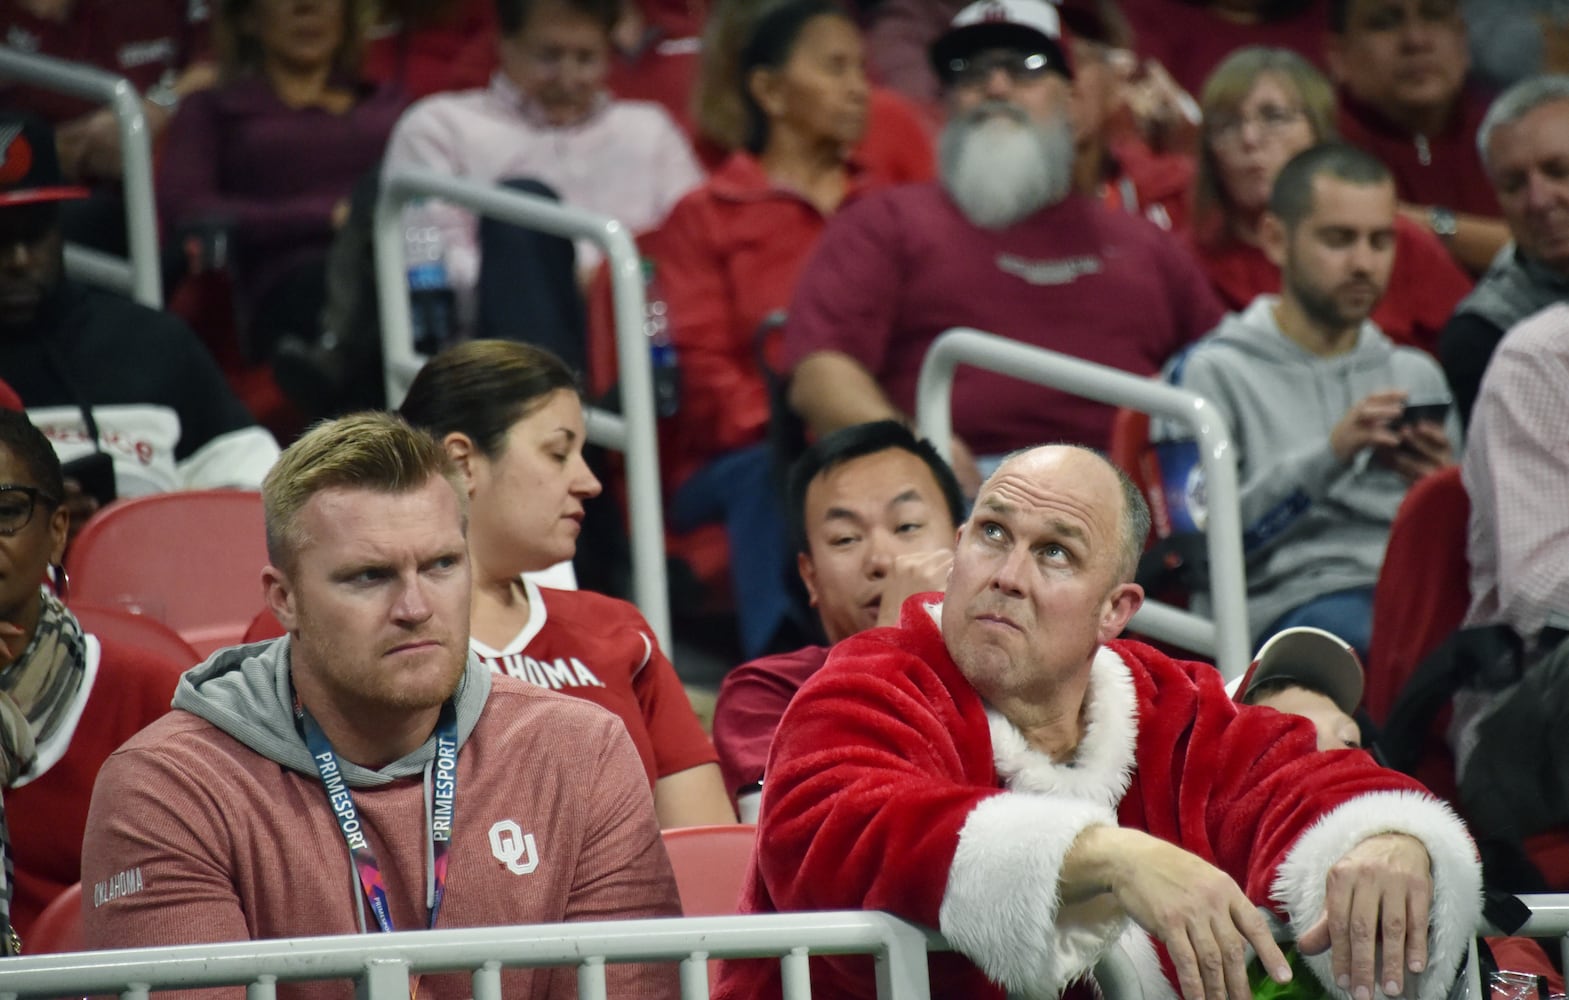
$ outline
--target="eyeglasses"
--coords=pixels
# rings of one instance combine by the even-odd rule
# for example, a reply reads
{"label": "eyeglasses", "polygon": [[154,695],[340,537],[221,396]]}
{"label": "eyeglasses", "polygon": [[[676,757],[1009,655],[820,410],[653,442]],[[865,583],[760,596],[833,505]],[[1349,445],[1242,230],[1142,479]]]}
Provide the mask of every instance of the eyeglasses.
{"label": "eyeglasses", "polygon": [[993,50],[971,57],[960,57],[949,60],[947,80],[950,86],[958,88],[982,88],[997,70],[1002,70],[1015,85],[1034,81],[1059,68],[1048,54],[1015,50]]}
{"label": "eyeglasses", "polygon": [[1273,139],[1306,117],[1302,108],[1265,105],[1254,115],[1213,115],[1207,125],[1206,130],[1212,142],[1219,144],[1235,145],[1241,139],[1244,127],[1250,124],[1256,126],[1261,137]]}
{"label": "eyeglasses", "polygon": [[35,487],[3,483],[0,487],[0,536],[12,536],[30,524],[36,506],[40,500],[51,510],[59,505],[60,500]]}

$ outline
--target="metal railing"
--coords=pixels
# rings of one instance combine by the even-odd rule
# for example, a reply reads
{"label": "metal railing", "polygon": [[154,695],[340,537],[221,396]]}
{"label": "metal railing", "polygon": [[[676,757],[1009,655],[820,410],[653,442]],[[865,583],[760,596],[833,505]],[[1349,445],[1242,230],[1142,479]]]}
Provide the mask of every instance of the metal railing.
{"label": "metal railing", "polygon": [[1246,614],[1246,593],[1235,453],[1224,419],[1212,404],[1193,393],[1092,362],[973,329],[957,328],[938,336],[925,357],[919,377],[916,412],[921,434],[931,440],[944,456],[951,458],[951,399],[955,370],[962,364],[1032,382],[1114,406],[1129,407],[1184,424],[1195,438],[1206,480],[1208,521],[1205,529],[1214,620],[1156,601],[1146,601],[1131,625],[1146,634],[1212,657],[1227,680],[1242,675],[1251,661],[1251,643]]}
{"label": "metal railing", "polygon": [[[151,991],[246,985],[248,1000],[273,1000],[278,982],[351,980],[361,1000],[399,1000],[410,995],[411,978],[434,973],[469,972],[475,1000],[501,1000],[501,971],[510,968],[577,967],[580,999],[606,1000],[606,966],[626,962],[678,962],[682,1000],[708,1000],[708,961],[729,958],[780,959],[784,1000],[810,1000],[809,956],[864,954],[874,957],[878,1000],[930,1000],[928,955],[952,950],[942,935],[878,911],[838,911],[782,914],[584,922],[219,943],[17,957],[0,961],[0,1000],[116,993],[128,1000],[145,1000]],[[1569,962],[1569,895],[1520,896],[1532,912],[1518,936],[1557,937]],[[1107,1000],[1146,1000],[1138,971],[1123,948],[1110,947],[1094,968],[1093,975]],[[1464,977],[1466,997],[1485,1000],[1473,941]],[[1484,924],[1478,934],[1502,933]]]}
{"label": "metal railing", "polygon": [[810,955],[868,954],[874,957],[879,1000],[930,1000],[927,953],[946,946],[928,931],[880,912],[840,912],[608,921],[254,941],[24,957],[0,961],[0,1000],[117,993],[126,998],[145,998],[154,990],[246,985],[248,1000],[271,1000],[279,983],[308,980],[353,980],[360,1000],[407,1000],[413,975],[470,971],[475,1000],[500,1000],[503,969],[576,966],[581,1000],[605,1000],[607,964],[678,961],[682,995],[687,1000],[706,1000],[709,994],[708,960],[722,958],[780,958],[785,999],[802,1000],[810,997],[808,961]]}
{"label": "metal railing", "polygon": [[630,231],[619,221],[528,193],[417,169],[395,169],[384,172],[375,214],[375,259],[388,406],[396,408],[425,359],[414,350],[401,211],[412,200],[433,197],[459,205],[478,214],[562,237],[589,239],[603,249],[610,269],[617,347],[622,415],[589,407],[586,413],[589,440],[625,453],[634,599],[665,651],[671,651],[670,612],[664,558],[664,532],[652,374],[648,343],[643,333],[644,298],[640,258]]}
{"label": "metal railing", "polygon": [[125,214],[128,258],[120,258],[74,244],[65,246],[65,266],[74,277],[124,293],[150,308],[160,308],[163,303],[152,171],[151,138],[138,90],[127,80],[98,68],[0,45],[0,77],[107,105],[117,120],[122,153]]}

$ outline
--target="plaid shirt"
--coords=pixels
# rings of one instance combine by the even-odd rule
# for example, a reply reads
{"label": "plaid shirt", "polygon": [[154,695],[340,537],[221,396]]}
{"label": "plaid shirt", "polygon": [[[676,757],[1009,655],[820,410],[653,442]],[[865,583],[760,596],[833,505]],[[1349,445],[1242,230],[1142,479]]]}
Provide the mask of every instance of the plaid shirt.
{"label": "plaid shirt", "polygon": [[1482,382],[1463,459],[1462,478],[1471,503],[1468,545],[1472,600],[1465,625],[1507,623],[1528,640],[1534,638],[1554,613],[1569,613],[1569,417],[1569,304],[1553,304],[1514,326],[1495,350]]}

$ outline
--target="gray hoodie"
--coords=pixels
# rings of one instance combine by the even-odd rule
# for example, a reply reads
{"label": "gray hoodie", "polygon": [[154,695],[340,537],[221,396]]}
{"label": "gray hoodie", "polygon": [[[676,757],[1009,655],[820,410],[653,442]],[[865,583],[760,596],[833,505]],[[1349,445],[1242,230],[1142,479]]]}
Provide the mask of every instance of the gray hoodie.
{"label": "gray hoodie", "polygon": [[[314,777],[318,774],[313,758],[295,725],[290,670],[290,637],[217,650],[208,660],[181,676],[172,704],[207,721],[257,753],[289,769]],[[471,651],[455,696],[460,751],[477,724],[491,689],[491,673]],[[435,734],[416,750],[379,770],[371,770],[341,759],[339,763],[349,787],[372,787],[422,773],[435,757]]]}
{"label": "gray hoodie", "polygon": [[[1353,350],[1328,359],[1310,353],[1285,336],[1273,318],[1277,296],[1259,296],[1244,312],[1228,315],[1218,328],[1167,364],[1166,380],[1211,400],[1226,416],[1237,450],[1248,589],[1248,619],[1256,637],[1283,614],[1319,596],[1376,582],[1391,522],[1408,486],[1397,473],[1371,461],[1366,448],[1343,465],[1330,448],[1330,433],[1352,405],[1379,390],[1405,389],[1409,403],[1451,403],[1451,396],[1441,369],[1427,353],[1394,345],[1370,322],[1364,322]],[[1445,425],[1456,455],[1459,451],[1459,425],[1452,408]],[[1159,441],[1185,432],[1157,421],[1152,436]]]}

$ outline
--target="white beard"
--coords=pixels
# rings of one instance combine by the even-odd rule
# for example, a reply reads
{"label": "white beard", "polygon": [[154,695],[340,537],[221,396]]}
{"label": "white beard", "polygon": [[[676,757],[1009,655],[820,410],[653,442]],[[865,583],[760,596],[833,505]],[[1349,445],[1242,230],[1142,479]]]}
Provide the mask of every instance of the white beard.
{"label": "white beard", "polygon": [[942,184],[963,213],[974,225],[986,229],[1003,229],[1045,207],[1060,201],[1070,192],[1074,154],[1073,134],[1065,115],[1043,125],[1032,122],[1024,110],[1008,102],[989,101],[948,122],[939,140],[939,162]]}

